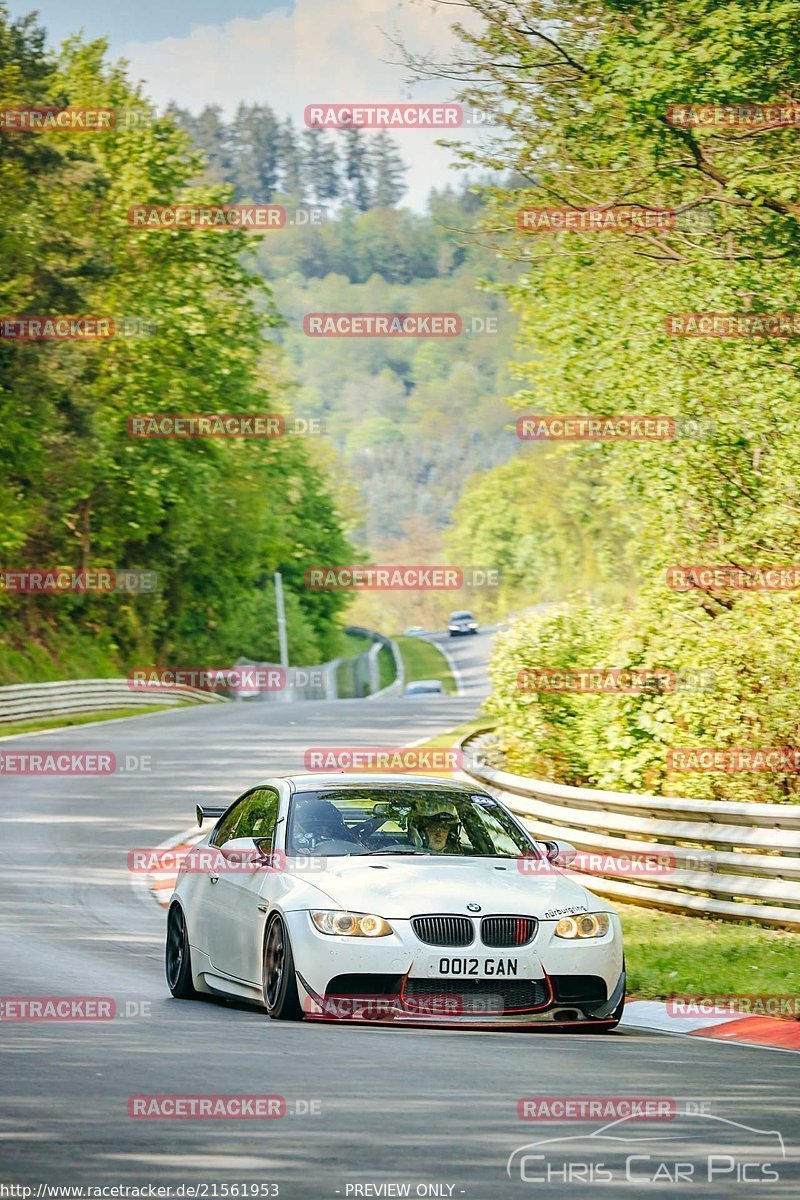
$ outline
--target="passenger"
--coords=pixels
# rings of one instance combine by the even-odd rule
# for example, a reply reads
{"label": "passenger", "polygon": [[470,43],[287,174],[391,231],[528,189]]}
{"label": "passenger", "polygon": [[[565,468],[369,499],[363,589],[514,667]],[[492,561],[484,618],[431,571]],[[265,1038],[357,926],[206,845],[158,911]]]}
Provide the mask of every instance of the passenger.
{"label": "passenger", "polygon": [[292,840],[296,848],[311,849],[325,842],[342,842],[363,848],[363,844],[354,832],[349,829],[338,809],[330,802],[315,797],[299,798],[295,800]]}

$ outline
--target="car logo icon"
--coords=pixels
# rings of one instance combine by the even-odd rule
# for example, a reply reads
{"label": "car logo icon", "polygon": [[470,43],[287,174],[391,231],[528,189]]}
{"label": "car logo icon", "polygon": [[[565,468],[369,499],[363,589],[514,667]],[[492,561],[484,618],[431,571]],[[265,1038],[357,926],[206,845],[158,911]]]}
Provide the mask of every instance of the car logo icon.
{"label": "car logo icon", "polygon": [[481,911],[481,906],[476,903],[467,903],[466,907],[468,911],[477,913]]}

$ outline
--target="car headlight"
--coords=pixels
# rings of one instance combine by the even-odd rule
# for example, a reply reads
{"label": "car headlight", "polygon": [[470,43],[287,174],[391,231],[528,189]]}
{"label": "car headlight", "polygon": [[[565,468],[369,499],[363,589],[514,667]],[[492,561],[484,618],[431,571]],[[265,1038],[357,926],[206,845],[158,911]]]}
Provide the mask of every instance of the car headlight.
{"label": "car headlight", "polygon": [[393,933],[392,927],[382,917],[371,914],[362,914],[345,911],[315,910],[310,913],[313,924],[322,934],[372,938],[386,936]]}
{"label": "car headlight", "polygon": [[608,933],[610,922],[608,914],[603,913],[595,914],[582,914],[576,917],[571,916],[560,919],[555,928],[555,936],[566,939],[588,939],[601,937]]}

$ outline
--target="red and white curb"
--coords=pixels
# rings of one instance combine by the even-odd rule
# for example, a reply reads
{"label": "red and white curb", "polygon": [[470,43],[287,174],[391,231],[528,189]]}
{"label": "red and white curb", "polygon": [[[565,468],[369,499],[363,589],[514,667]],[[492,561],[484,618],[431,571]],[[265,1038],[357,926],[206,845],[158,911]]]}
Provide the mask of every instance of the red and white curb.
{"label": "red and white curb", "polygon": [[[178,871],[172,867],[162,871],[158,870],[146,873],[143,883],[151,895],[162,908],[168,908],[177,883]],[[194,846],[202,840],[205,835],[201,829],[190,829],[160,844],[154,851],[156,855],[161,851],[169,851],[171,858],[178,862],[184,858]]]}
{"label": "red and white curb", "polygon": [[648,1000],[628,1000],[621,1025],[626,1028],[658,1031],[671,1035],[693,1036],[789,1051],[800,1051],[800,1021],[743,1013],[723,1015],[673,1015],[665,1002]]}

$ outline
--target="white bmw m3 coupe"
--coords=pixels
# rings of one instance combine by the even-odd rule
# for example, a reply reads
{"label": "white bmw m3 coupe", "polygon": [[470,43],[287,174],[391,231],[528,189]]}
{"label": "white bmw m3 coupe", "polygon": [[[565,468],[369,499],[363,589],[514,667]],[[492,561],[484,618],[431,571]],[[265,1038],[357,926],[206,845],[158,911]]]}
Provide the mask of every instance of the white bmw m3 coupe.
{"label": "white bmw m3 coupe", "polygon": [[620,921],[613,907],[568,877],[555,863],[566,863],[576,851],[566,843],[537,841],[497,798],[469,784],[417,776],[338,773],[275,778],[252,787],[228,808],[198,808],[198,821],[214,817],[215,824],[182,865],[168,915],[165,970],[172,995],[185,1000],[202,993],[236,997],[263,1005],[272,1019],[308,1018],[474,1026],[571,1026],[588,1031],[606,1031],[618,1024],[624,1003],[625,977]]}

